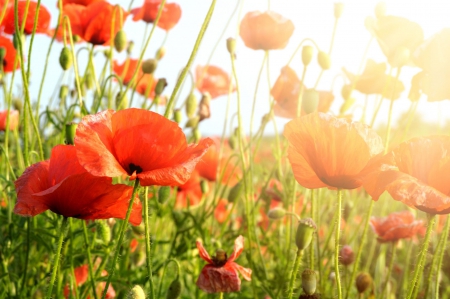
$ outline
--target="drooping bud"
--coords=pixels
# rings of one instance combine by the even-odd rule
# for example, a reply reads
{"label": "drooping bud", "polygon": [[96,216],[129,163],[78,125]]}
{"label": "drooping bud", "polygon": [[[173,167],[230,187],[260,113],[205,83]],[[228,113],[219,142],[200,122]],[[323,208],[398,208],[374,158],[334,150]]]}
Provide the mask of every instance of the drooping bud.
{"label": "drooping bud", "polygon": [[148,74],[153,74],[157,67],[157,60],[155,59],[146,59],[142,64],[142,69],[143,73]]}
{"label": "drooping bud", "polygon": [[200,184],[202,193],[205,194],[207,194],[209,191],[209,186],[207,181],[203,180],[202,180]]}
{"label": "drooping bud", "polygon": [[96,222],[96,226],[99,238],[105,244],[109,244],[109,243],[111,239],[111,230],[109,226],[107,225],[105,221],[101,220],[97,220]]}
{"label": "drooping bud", "polygon": [[191,118],[186,122],[185,127],[188,128],[196,128],[198,125],[200,119],[199,116],[196,116]]}
{"label": "drooping bud", "polygon": [[71,67],[73,63],[71,52],[69,48],[64,46],[60,54],[59,61],[62,68],[65,71],[71,68]]}
{"label": "drooping bud", "polygon": [[276,208],[269,210],[268,214],[267,215],[269,218],[273,220],[277,220],[283,218],[286,214],[286,210],[280,207],[276,207]]}
{"label": "drooping bud", "polygon": [[296,244],[299,250],[303,250],[309,246],[312,240],[313,235],[316,230],[316,225],[312,219],[310,218],[307,218],[300,220],[298,226],[296,236]]}
{"label": "drooping bud", "polygon": [[187,98],[186,101],[185,108],[186,114],[189,118],[193,116],[194,116],[195,113],[197,109],[198,103],[197,99],[194,93],[190,93]]}
{"label": "drooping bud", "polygon": [[145,293],[140,285],[135,285],[130,291],[127,296],[127,299],[144,299],[146,298]]}
{"label": "drooping bud", "polygon": [[119,30],[115,36],[114,41],[114,47],[119,53],[123,51],[127,46],[127,38],[126,34],[124,30]]}
{"label": "drooping bud", "polygon": [[159,78],[155,88],[155,94],[156,96],[160,96],[163,92],[165,88],[167,85],[167,80],[164,78]]}
{"label": "drooping bud", "polygon": [[198,128],[197,126],[196,128],[194,128],[193,132],[194,142],[197,143],[200,141],[201,137],[201,133],[199,129]]}
{"label": "drooping bud", "polygon": [[65,132],[66,144],[74,145],[74,140],[75,134],[78,124],[75,123],[65,124],[66,129]]}
{"label": "drooping bud", "polygon": [[345,86],[344,84],[341,90],[341,94],[343,98],[345,101],[349,99],[351,95],[352,91],[352,85],[350,84],[346,84]]}
{"label": "drooping bud", "polygon": [[349,245],[344,245],[339,252],[339,261],[342,265],[347,266],[348,266],[354,262],[355,258],[354,253],[352,249]]}
{"label": "drooping bud", "polygon": [[356,287],[358,291],[360,294],[363,293],[372,286],[373,281],[371,276],[370,275],[370,274],[363,272],[364,273],[360,273],[356,278]]}
{"label": "drooping bud", "polygon": [[162,204],[166,202],[169,199],[171,191],[171,187],[169,186],[161,186],[158,191],[158,202]]}
{"label": "drooping bud", "polygon": [[334,17],[337,19],[339,19],[341,16],[343,12],[344,6],[344,4],[340,2],[336,3],[334,3]]}
{"label": "drooping bud", "polygon": [[331,66],[331,62],[330,58],[328,54],[322,51],[319,51],[318,56],[318,62],[320,66],[323,70],[328,70]]}
{"label": "drooping bud", "polygon": [[312,46],[306,45],[307,46],[303,46],[302,51],[302,61],[304,66],[305,66],[309,65],[312,60],[314,51],[314,49]]}
{"label": "drooping bud", "polygon": [[226,44],[228,52],[231,54],[235,53],[236,45],[236,40],[233,38],[231,37],[226,40]]}
{"label": "drooping bud", "polygon": [[69,91],[69,87],[66,85],[61,85],[60,88],[59,95],[59,99],[61,100],[65,100],[65,99],[68,95]]}
{"label": "drooping bud", "polygon": [[135,44],[134,41],[129,41],[127,46],[127,50],[126,50],[128,55],[131,55],[132,51],[133,52]]}
{"label": "drooping bud", "polygon": [[170,285],[167,292],[166,299],[176,299],[180,297],[182,289],[182,286],[178,276],[177,277]]}
{"label": "drooping bud", "polygon": [[181,123],[182,119],[182,113],[180,109],[175,109],[174,112],[174,121],[178,123],[179,124]]}
{"label": "drooping bud", "polygon": [[198,112],[199,118],[200,116],[200,121],[204,120],[205,119],[210,118],[211,115],[210,108],[211,97],[209,93],[207,92],[205,92],[202,96],[199,107]]}
{"label": "drooping bud", "polygon": [[134,233],[138,236],[140,236],[144,234],[145,232],[145,228],[144,223],[139,224],[141,225],[135,225],[131,226],[132,228],[133,233]]}
{"label": "drooping bud", "polygon": [[310,269],[305,269],[302,273],[302,288],[306,295],[312,295],[315,293],[316,289],[317,279],[315,271]]}
{"label": "drooping bud", "polygon": [[240,197],[243,192],[244,187],[242,182],[238,182],[235,186],[232,187],[228,195],[228,202],[233,203],[237,201]]}
{"label": "drooping bud", "polygon": [[386,4],[383,0],[382,2],[377,3],[374,10],[375,12],[375,14],[378,19],[383,17],[386,16],[387,8]]}
{"label": "drooping bud", "polygon": [[155,57],[157,60],[161,60],[165,55],[166,51],[166,48],[164,47],[162,47],[158,49],[156,53]]}
{"label": "drooping bud", "polygon": [[85,77],[85,85],[88,90],[92,89],[94,86],[94,80],[95,80],[91,72],[88,72]]}
{"label": "drooping bud", "polygon": [[317,109],[319,102],[319,93],[314,89],[308,89],[304,91],[302,102],[302,107],[303,111],[307,114],[309,114],[317,110]]}

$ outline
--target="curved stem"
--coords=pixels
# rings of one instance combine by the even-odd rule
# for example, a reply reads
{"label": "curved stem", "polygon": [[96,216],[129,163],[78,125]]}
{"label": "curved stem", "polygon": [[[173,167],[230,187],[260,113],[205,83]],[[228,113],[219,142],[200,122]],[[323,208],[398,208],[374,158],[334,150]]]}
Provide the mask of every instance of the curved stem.
{"label": "curved stem", "polygon": [[59,232],[59,237],[57,243],[57,245],[54,258],[54,263],[49,286],[47,290],[46,298],[49,299],[51,298],[53,287],[55,281],[59,266],[60,257],[64,235],[65,230],[67,226],[68,220],[68,218],[64,217],[62,221],[61,226]]}
{"label": "curved stem", "polygon": [[448,237],[450,226],[450,216],[447,216],[447,217],[443,233],[442,232],[441,238],[443,241],[440,252],[439,257],[436,273],[437,273],[436,281],[435,294],[434,298],[437,299],[439,298],[439,282],[440,270],[442,266],[445,251],[446,251]]}
{"label": "curved stem", "polygon": [[148,277],[150,285],[150,295],[149,293],[150,299],[156,298],[155,297],[154,290],[154,286],[152,274],[152,266],[151,245],[150,235],[149,216],[148,191],[148,187],[145,187],[144,199],[143,202],[144,215],[145,235],[146,253],[146,257],[148,273]]}
{"label": "curved stem", "polygon": [[139,180],[140,179],[136,178],[130,201],[125,219],[123,220],[122,225],[120,229],[118,242],[117,242],[115,250],[113,259],[109,273],[108,278],[103,291],[102,298],[103,299],[105,299],[106,295],[108,289],[115,271],[115,267],[120,250],[121,244],[122,246],[123,239],[128,223],[131,213],[135,196],[136,195],[139,188]]}
{"label": "curved stem", "polygon": [[288,299],[292,299],[294,291],[294,286],[298,271],[300,266],[303,253],[303,250],[298,249],[297,252],[293,267],[290,275],[290,279],[288,289]]}
{"label": "curved stem", "polygon": [[340,279],[339,268],[339,245],[340,235],[342,204],[342,190],[338,188],[337,193],[337,199],[336,222],[335,240],[335,244],[334,261],[336,281],[338,294],[338,299],[342,299],[341,283]]}
{"label": "curved stem", "polygon": [[88,263],[89,279],[92,289],[93,294],[95,299],[97,299],[96,285],[95,278],[92,261],[90,249],[90,245],[88,237],[88,233],[86,224],[85,220],[80,220],[82,221],[83,233],[86,248]]}

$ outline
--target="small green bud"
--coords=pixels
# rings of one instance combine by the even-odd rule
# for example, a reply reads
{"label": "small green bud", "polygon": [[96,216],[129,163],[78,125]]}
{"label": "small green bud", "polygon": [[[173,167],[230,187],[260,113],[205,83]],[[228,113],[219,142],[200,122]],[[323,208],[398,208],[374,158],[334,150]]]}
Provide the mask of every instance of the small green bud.
{"label": "small green bud", "polygon": [[192,94],[189,94],[186,100],[186,104],[185,107],[186,111],[186,115],[190,118],[195,115],[198,106],[198,102],[196,97],[194,93],[190,93]]}
{"label": "small green bud", "polygon": [[233,38],[231,37],[226,40],[226,44],[228,52],[231,54],[235,53],[236,45],[236,40]]}
{"label": "small green bud", "polygon": [[180,109],[175,109],[174,112],[174,121],[178,123],[179,124],[182,120],[182,113]]}
{"label": "small green bud", "polygon": [[161,186],[158,191],[158,202],[162,204],[163,203],[164,203],[169,199],[171,191],[171,187],[169,186]]}
{"label": "small green bud", "polygon": [[178,277],[170,284],[170,285],[167,292],[166,299],[176,299],[180,297],[182,289],[182,286],[180,281]]}
{"label": "small green bud", "polygon": [[356,287],[358,291],[360,294],[363,293],[372,286],[373,282],[372,278],[370,275],[370,274],[363,272],[364,273],[360,273],[356,278]]}
{"label": "small green bud", "polygon": [[65,99],[68,95],[69,91],[69,87],[66,85],[61,85],[60,88],[59,95],[59,99],[61,100],[65,100]]}
{"label": "small green bud", "polygon": [[340,113],[343,114],[349,110],[354,104],[357,101],[353,98],[349,98],[348,100],[344,101],[344,102],[341,107],[340,109]]}
{"label": "small green bud", "polygon": [[186,128],[196,128],[198,126],[199,120],[199,116],[195,116],[195,117],[189,119],[185,125]]}
{"label": "small green bud", "polygon": [[81,39],[79,35],[73,35],[72,38],[73,43],[75,44],[81,41]]}
{"label": "small green bud", "polygon": [[309,65],[312,60],[314,51],[314,49],[312,46],[306,45],[308,46],[303,46],[302,51],[302,61],[304,65],[305,66]]}
{"label": "small green bud", "polygon": [[237,149],[238,145],[238,140],[236,136],[232,135],[229,138],[228,142],[231,149]]}
{"label": "small green bud", "polygon": [[20,40],[22,45],[24,46],[25,40],[25,36],[23,34],[19,33],[14,33],[13,36],[13,45],[16,50],[20,49],[19,48],[19,38]]}
{"label": "small green bud", "polygon": [[105,244],[109,244],[109,243],[111,239],[111,231],[110,227],[106,224],[106,222],[101,220],[97,220],[96,225],[97,230],[99,238]]}
{"label": "small green bud", "polygon": [[141,286],[137,285],[135,285],[130,291],[127,296],[127,299],[145,299],[146,297],[144,292]]}
{"label": "small green bud", "polygon": [[23,108],[23,104],[22,100],[15,98],[14,98],[12,102],[12,104],[15,110],[19,110],[17,111],[21,112]]}
{"label": "small green bud", "polygon": [[0,47],[0,63],[3,64],[3,61],[6,55],[6,49],[4,47]]}
{"label": "small green bud", "polygon": [[233,203],[237,201],[240,197],[243,192],[244,187],[242,183],[240,182],[239,182],[234,186],[232,187],[228,195],[228,202]]}
{"label": "small green bud", "polygon": [[115,36],[114,41],[114,47],[119,53],[123,51],[126,48],[127,44],[127,37],[125,31],[121,30],[119,30]]}
{"label": "small green bud", "polygon": [[74,145],[74,141],[75,133],[77,128],[77,124],[75,123],[65,124],[66,129],[65,132],[66,140],[66,144]]}
{"label": "small green bud", "polygon": [[197,126],[196,128],[194,128],[193,132],[194,142],[197,143],[200,141],[201,137],[201,133],[199,129],[198,128]]}
{"label": "small green bud", "polygon": [[139,224],[141,225],[135,225],[131,226],[133,233],[134,233],[138,236],[140,236],[144,234],[145,232],[145,228],[144,223]]}
{"label": "small green bud", "polygon": [[148,74],[153,74],[157,67],[157,60],[155,59],[146,59],[142,64],[142,69],[143,73]]}
{"label": "small green bud", "polygon": [[94,80],[95,80],[91,72],[89,72],[86,74],[85,81],[85,85],[87,89],[87,90],[91,90],[94,86]]}
{"label": "small green bud", "polygon": [[133,52],[135,44],[134,41],[129,41],[128,43],[127,50],[126,50],[128,55],[131,55],[132,51]]}
{"label": "small green bud", "polygon": [[209,186],[207,181],[203,180],[202,180],[200,184],[202,192],[202,194],[207,194],[209,191]]}
{"label": "small green bud", "polygon": [[351,95],[352,91],[352,85],[348,84],[345,85],[344,84],[341,90],[341,94],[343,98],[345,101],[349,99]]}
{"label": "small green bud", "polygon": [[320,66],[323,70],[328,70],[331,66],[331,62],[330,58],[328,54],[322,51],[319,51],[318,56],[318,62]]}
{"label": "small green bud", "polygon": [[309,114],[317,110],[317,109],[319,102],[319,93],[314,89],[308,89],[304,92],[302,102],[302,107],[303,111],[307,114]]}
{"label": "small green bud", "polygon": [[337,19],[339,19],[341,16],[343,12],[344,6],[344,4],[339,2],[338,3],[334,3],[334,17]]}
{"label": "small green bud", "polygon": [[275,220],[281,219],[281,218],[285,217],[286,213],[285,209],[284,209],[280,207],[277,207],[269,211],[267,215],[270,219]]}
{"label": "small green bud", "polygon": [[302,273],[302,286],[304,293],[308,295],[312,295],[315,293],[316,289],[317,280],[316,273],[314,270],[309,269],[305,269]]}
{"label": "small green bud", "polygon": [[166,86],[167,86],[167,82],[165,78],[159,78],[155,88],[155,94],[156,96],[160,96],[163,92]]}
{"label": "small green bud", "polygon": [[69,48],[64,46],[60,54],[59,61],[62,68],[65,71],[70,69],[73,63],[71,52]]}
{"label": "small green bud", "polygon": [[155,57],[157,60],[161,60],[165,55],[166,51],[166,48],[164,47],[162,47],[158,49],[156,53]]}
{"label": "small green bud", "polygon": [[313,234],[316,230],[316,225],[312,219],[310,218],[307,218],[300,220],[298,226],[296,236],[296,244],[299,250],[303,250],[308,247],[312,240]]}
{"label": "small green bud", "polygon": [[383,17],[386,16],[387,8],[386,3],[382,1],[382,2],[377,3],[374,10],[375,11],[375,15],[378,19]]}

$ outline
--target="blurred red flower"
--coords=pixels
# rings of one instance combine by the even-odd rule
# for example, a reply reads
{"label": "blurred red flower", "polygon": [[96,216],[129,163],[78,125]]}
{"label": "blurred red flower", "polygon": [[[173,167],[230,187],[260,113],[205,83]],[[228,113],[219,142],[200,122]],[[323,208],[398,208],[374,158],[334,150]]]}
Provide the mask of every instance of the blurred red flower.
{"label": "blurred red flower", "polygon": [[287,44],[295,28],[291,20],[285,18],[281,15],[273,11],[269,11],[262,13],[258,11],[253,11],[246,14],[242,20],[240,26],[240,35],[246,46],[252,49],[257,50],[261,49],[264,50],[283,49]]}
{"label": "blurred red flower", "polygon": [[241,266],[234,262],[243,251],[243,237],[240,236],[235,240],[234,249],[229,258],[228,258],[226,253],[222,250],[216,250],[216,256],[211,257],[203,246],[202,241],[197,241],[196,245],[199,251],[200,257],[208,263],[208,264],[204,266],[197,281],[197,286],[202,290],[208,293],[231,292],[236,292],[240,291],[241,280],[238,275],[238,271],[249,282],[251,279],[252,270]]}
{"label": "blurred red flower", "polygon": [[[106,1],[104,0],[62,0],[62,5],[64,6],[68,4],[76,4],[84,6],[87,6],[93,3],[101,1]],[[59,7],[58,3],[57,6]]]}
{"label": "blurred red flower", "polygon": [[[207,92],[211,95],[211,99],[214,99],[220,96],[228,94],[230,88],[231,80],[228,74],[220,68],[216,66],[197,66],[196,71],[196,87],[202,94]],[[232,91],[234,91],[236,87],[232,87]]]}
{"label": "blurred red flower", "polygon": [[[19,177],[15,183],[17,195],[17,202],[14,209],[15,213],[24,216],[34,216],[48,210],[60,215],[82,219],[97,219],[120,218],[124,220],[133,188],[122,184],[113,185],[110,177],[96,177],[90,174],[78,163],[75,147],[59,145],[53,148],[50,159],[45,161],[34,164],[26,169],[24,173]],[[142,208],[138,198],[136,196],[129,222],[135,225],[140,224],[142,216],[141,212]]]}
{"label": "blurred red flower", "polygon": [[136,91],[143,96],[147,98],[154,98],[155,96],[155,90],[158,80],[157,78],[156,80],[152,74],[143,74],[143,75],[139,77],[136,87]]}
{"label": "blurred red flower", "polygon": [[400,201],[411,207],[414,207],[427,213],[434,214],[450,214],[450,136],[430,136],[414,138],[402,143],[392,150],[388,155],[392,157],[397,168],[387,165],[380,170],[367,177],[364,183],[364,187],[374,200],[378,200],[379,196],[386,190],[396,200]]}
{"label": "blurred red flower", "polygon": [[362,185],[364,177],[379,168],[384,160],[382,155],[384,148],[382,140],[375,131],[362,123],[352,122],[322,113],[315,112],[291,121],[285,127],[284,136],[289,140],[288,157],[291,164],[295,178],[300,185],[312,189],[326,187],[348,189],[353,189]]}
{"label": "blurred red flower", "polygon": [[[12,39],[0,35],[0,48],[3,48],[5,52],[3,59],[3,72],[7,73],[15,71],[14,70],[14,64],[16,57],[17,53],[11,40]],[[17,63],[16,69],[20,68],[20,64],[18,60]]]}
{"label": "blurred red flower", "polygon": [[381,218],[371,217],[370,222],[371,226],[374,231],[378,236],[378,241],[383,242],[394,242],[403,239],[411,238],[422,231],[424,230],[424,225],[422,220],[414,220],[414,215],[408,211],[392,213],[385,218]]}
{"label": "blurred red flower", "polygon": [[[18,126],[19,122],[19,111],[15,110],[10,110],[9,116],[10,114],[9,121],[9,128],[10,130],[14,130]],[[0,111],[0,131],[6,131],[6,124],[8,111],[6,110],[2,111]]]}
{"label": "blurred red flower", "polygon": [[[113,62],[113,72],[121,78],[124,85],[127,85],[130,81],[135,71],[138,66],[138,60],[136,59],[128,58],[121,64],[120,64],[116,61]],[[137,78],[136,79],[143,75],[142,69],[138,70]]]}
{"label": "blurred red flower", "polygon": [[228,217],[230,213],[230,212],[227,207],[228,205],[228,201],[225,199],[219,199],[214,212],[214,216],[218,223],[224,223]]}
{"label": "blurred red flower", "polygon": [[[167,31],[171,30],[179,21],[181,17],[181,10],[180,6],[176,3],[166,3],[163,8],[161,16],[158,22],[157,27]],[[156,19],[160,4],[162,0],[145,0],[145,1],[142,7],[132,9],[131,12],[133,16],[133,21],[142,20],[147,23],[153,23]]]}
{"label": "blurred red flower", "polygon": [[[74,269],[74,273],[75,277],[76,285],[78,287],[82,286],[88,279],[89,278],[89,274],[88,265],[83,265]],[[112,286],[113,285],[109,285],[105,298],[114,298],[116,295],[115,291]],[[105,282],[101,282],[97,284],[96,291],[97,294],[100,295],[102,291],[106,284]],[[64,294],[65,298],[69,298],[70,293],[68,284],[64,288]],[[107,271],[103,269],[101,277],[102,276],[107,276]],[[90,299],[90,295],[85,298]]]}
{"label": "blurred red flower", "polygon": [[186,182],[178,187],[176,198],[175,208],[186,208],[190,206],[194,206],[200,203],[202,198],[202,192],[200,182],[200,178],[197,172],[195,170]]}
{"label": "blurred red flower", "polygon": [[187,145],[186,138],[178,124],[156,113],[142,109],[131,108],[118,111],[108,110],[92,115],[85,116],[79,125],[76,132],[75,141],[79,161],[89,172],[96,176],[104,176],[113,177],[128,175],[133,179],[138,178],[142,186],[156,185],[163,186],[180,186],[187,182],[197,163],[214,141],[207,138],[203,140],[197,145]]}
{"label": "blurred red flower", "polygon": [[[15,8],[14,1],[10,1],[5,13],[1,26],[3,28],[3,32],[9,34],[15,34]],[[39,8],[38,20],[36,29],[35,33],[46,33],[50,23],[51,16],[48,10],[41,4]],[[28,10],[24,27],[24,33],[28,35],[32,34],[34,25],[35,18],[37,7],[37,2],[31,1],[29,3]],[[18,1],[18,14],[19,18],[18,21],[19,27],[22,26],[27,4],[28,1],[21,0],[23,1]]]}

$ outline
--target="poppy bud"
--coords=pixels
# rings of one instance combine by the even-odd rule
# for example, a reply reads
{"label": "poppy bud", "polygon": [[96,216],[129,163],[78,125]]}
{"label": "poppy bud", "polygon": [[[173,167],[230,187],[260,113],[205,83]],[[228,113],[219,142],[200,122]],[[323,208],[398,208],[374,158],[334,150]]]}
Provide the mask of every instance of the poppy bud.
{"label": "poppy bud", "polygon": [[146,59],[142,64],[142,69],[143,73],[148,74],[153,74],[157,67],[157,60],[155,59]]}
{"label": "poppy bud", "polygon": [[311,61],[313,56],[314,49],[312,46],[306,45],[308,46],[303,46],[302,51],[302,61],[304,66],[308,66]]}
{"label": "poppy bud", "polygon": [[356,100],[353,98],[349,98],[349,99],[345,101],[342,105],[340,109],[340,113],[343,114],[347,111],[352,107]]}
{"label": "poppy bud", "polygon": [[339,19],[341,16],[343,12],[344,6],[344,4],[339,2],[340,3],[334,3],[334,17],[337,19]]}
{"label": "poppy bud", "polygon": [[103,52],[103,53],[105,57],[105,58],[109,59],[111,55],[111,52],[109,48],[107,50],[106,48]]}
{"label": "poppy bud", "polygon": [[114,41],[114,47],[119,53],[123,51],[127,45],[127,37],[125,31],[121,30],[119,30],[115,36]]}
{"label": "poppy bud", "polygon": [[85,84],[87,89],[89,90],[93,88],[94,86],[94,78],[91,72],[88,72],[86,75],[85,80]]}
{"label": "poppy bud", "polygon": [[401,67],[407,64],[410,58],[410,51],[408,48],[404,47],[399,47],[395,52],[394,56],[393,57],[390,62],[391,66],[396,67]]}
{"label": "poppy bud", "polygon": [[371,276],[370,275],[370,274],[363,272],[364,273],[360,273],[356,278],[356,287],[358,291],[360,294],[365,292],[368,288],[372,286],[373,281]]}
{"label": "poppy bud", "polygon": [[199,142],[201,138],[201,134],[199,130],[198,131],[198,127],[196,127],[193,131],[194,142],[197,143]]}
{"label": "poppy bud", "polygon": [[232,187],[228,195],[228,202],[233,203],[237,201],[240,197],[242,193],[243,189],[243,184],[240,182],[239,182],[234,186]]}
{"label": "poppy bud", "polygon": [[18,33],[14,33],[13,36],[13,45],[16,50],[20,49],[19,48],[19,37],[20,39],[20,40],[23,46],[25,42],[25,36],[22,34]]}
{"label": "poppy bud", "polygon": [[67,47],[63,47],[63,48],[60,54],[59,61],[62,68],[65,71],[71,68],[73,61],[72,62],[72,57],[70,49]]}
{"label": "poppy bud", "polygon": [[378,19],[384,17],[386,14],[387,9],[386,4],[386,3],[382,1],[382,2],[377,3],[374,10],[375,12],[375,14]]}
{"label": "poppy bud", "polygon": [[310,269],[305,269],[302,273],[302,288],[306,295],[312,295],[315,293],[317,280],[315,271]]}
{"label": "poppy bud", "polygon": [[146,262],[146,258],[145,251],[141,250],[137,250],[133,256],[132,257],[134,265],[136,265],[138,267],[142,266]]}
{"label": "poppy bud", "polygon": [[111,232],[110,227],[104,222],[106,221],[98,220],[96,223],[96,225],[97,231],[101,241],[105,244],[109,244],[109,243],[111,239]]}
{"label": "poppy bud", "polygon": [[131,54],[134,49],[135,44],[134,41],[129,41],[127,46],[127,50],[126,50],[128,55],[132,55]]}
{"label": "poppy bud", "polygon": [[313,233],[316,231],[316,225],[312,219],[310,218],[307,218],[300,220],[298,226],[296,236],[296,244],[299,250],[303,250],[308,247],[312,240]]}
{"label": "poppy bud", "polygon": [[65,132],[66,140],[66,144],[74,145],[74,139],[76,130],[78,125],[75,123],[65,124],[66,129]]}
{"label": "poppy bud", "polygon": [[210,118],[211,115],[210,108],[211,97],[209,93],[207,92],[205,92],[202,96],[202,98],[200,102],[198,113],[200,120],[201,121],[205,119]]}
{"label": "poppy bud", "polygon": [[318,56],[318,62],[320,66],[323,70],[328,70],[331,66],[331,62],[330,58],[328,54],[322,51],[319,51]]}
{"label": "poppy bud", "polygon": [[186,114],[189,118],[193,116],[195,113],[197,109],[198,104],[197,99],[194,93],[190,93],[186,100]]}
{"label": "poppy bud", "polygon": [[303,111],[307,114],[309,114],[313,112],[317,109],[319,102],[319,94],[316,90],[312,89],[307,89],[304,93],[303,95],[302,106]]}
{"label": "poppy bud", "polygon": [[64,101],[67,96],[69,92],[69,89],[67,85],[61,85],[59,93],[59,99]]}
{"label": "poppy bud", "polygon": [[130,291],[128,294],[127,299],[145,299],[146,297],[144,292],[141,286],[137,285],[135,285]]}
{"label": "poppy bud", "polygon": [[166,48],[164,47],[162,47],[158,49],[156,53],[155,57],[157,60],[161,60],[165,55],[166,51]]}
{"label": "poppy bud", "polygon": [[155,88],[155,95],[158,96],[162,94],[164,90],[167,85],[167,82],[165,78],[159,78]]}
{"label": "poppy bud", "polygon": [[185,125],[186,128],[196,128],[198,125],[200,119],[199,116],[195,116],[195,117],[189,119]]}
{"label": "poppy bud", "polygon": [[231,37],[226,40],[226,44],[228,52],[231,54],[235,53],[236,45],[236,40],[233,38]]}
{"label": "poppy bud", "polygon": [[118,92],[116,96],[116,103],[115,101],[116,106],[116,110],[118,111],[124,109],[126,109],[128,106],[128,98],[126,94],[123,94],[123,92]]}
{"label": "poppy bud", "polygon": [[180,109],[175,109],[174,112],[174,121],[178,123],[179,124],[182,120],[182,114]]}
{"label": "poppy bud", "polygon": [[17,111],[21,112],[23,107],[23,102],[19,99],[15,98],[14,100],[13,98],[12,104],[15,110],[19,110]]}
{"label": "poppy bud", "polygon": [[181,283],[178,277],[177,275],[177,277],[170,285],[167,292],[166,299],[175,299],[179,298],[182,288]]}
{"label": "poppy bud", "polygon": [[352,86],[349,84],[345,85],[344,84],[341,90],[341,94],[343,98],[345,101],[349,99],[351,95],[352,90]]}
{"label": "poppy bud", "polygon": [[280,207],[276,207],[276,208],[269,210],[268,214],[267,215],[270,219],[275,220],[277,220],[283,218],[286,214],[286,210]]}
{"label": "poppy bud", "polygon": [[207,181],[203,180],[202,180],[200,184],[202,193],[205,194],[207,194],[209,191],[209,186]]}
{"label": "poppy bud", "polygon": [[352,249],[349,245],[344,245],[339,252],[339,261],[342,265],[347,266],[348,266],[353,263],[355,258],[354,253]]}
{"label": "poppy bud", "polygon": [[133,233],[134,233],[138,236],[144,235],[145,231],[144,223],[139,224],[141,225],[133,225],[132,228]]}
{"label": "poppy bud", "polygon": [[170,196],[171,191],[171,187],[169,186],[161,186],[158,191],[158,202],[162,204],[163,203],[167,201]]}
{"label": "poppy bud", "polygon": [[73,43],[75,44],[81,41],[81,39],[79,35],[73,35],[72,38]]}
{"label": "poppy bud", "polygon": [[0,50],[0,63],[3,64],[4,57],[6,56],[6,49],[3,47],[1,47]]}

